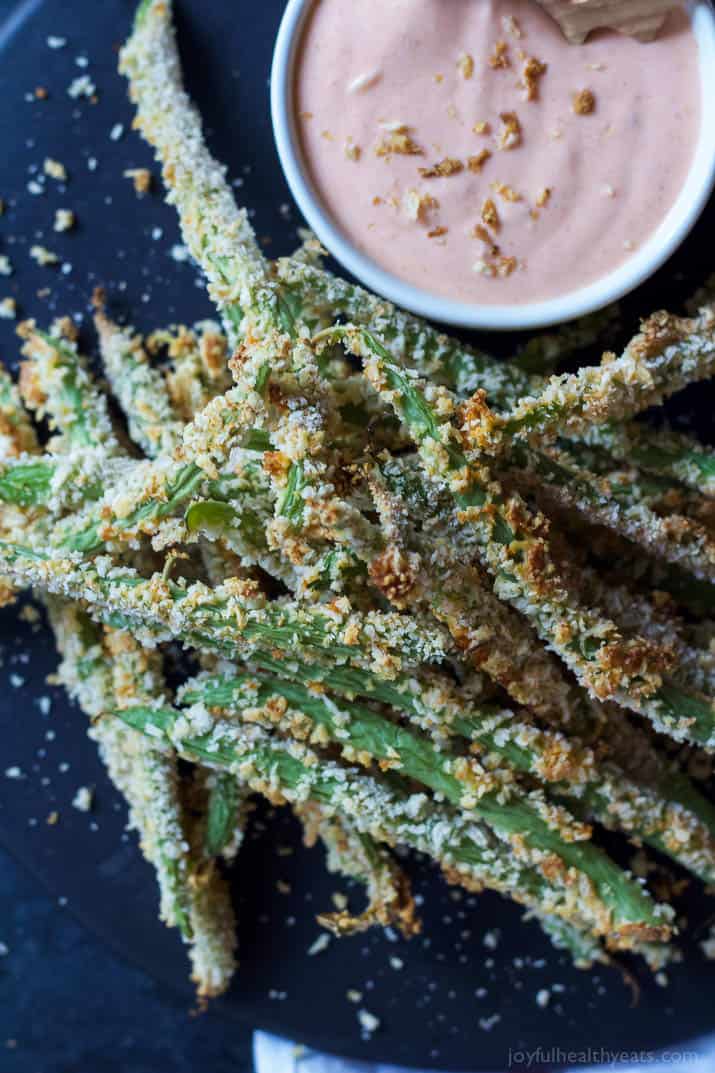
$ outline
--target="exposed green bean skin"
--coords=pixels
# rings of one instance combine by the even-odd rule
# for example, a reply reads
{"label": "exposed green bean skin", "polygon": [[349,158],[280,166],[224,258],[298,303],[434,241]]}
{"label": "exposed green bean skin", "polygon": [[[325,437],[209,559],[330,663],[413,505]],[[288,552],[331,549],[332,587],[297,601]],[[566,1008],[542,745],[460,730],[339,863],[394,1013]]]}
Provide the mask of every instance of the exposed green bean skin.
{"label": "exposed green bean skin", "polygon": [[[252,656],[252,662],[260,669],[258,680],[264,690],[274,689],[301,710],[322,716],[320,697],[323,688],[351,703],[357,696],[376,700],[410,716],[413,723],[434,737],[439,748],[453,746],[461,738],[478,744],[488,758],[490,754],[516,772],[535,775],[545,786],[549,796],[559,799],[579,816],[594,819],[648,843],[686,867],[706,883],[715,882],[715,809],[686,778],[666,769],[651,780],[634,781],[624,774],[615,764],[604,759],[597,764],[594,754],[556,733],[537,730],[526,717],[487,704],[479,708],[458,701],[443,684],[410,678],[388,682],[360,669],[311,665],[289,659],[277,660],[259,649]],[[181,704],[201,703],[226,710],[245,699],[254,679],[223,674],[219,676],[208,675],[187,683],[179,693]],[[385,728],[360,708],[361,714],[370,722],[380,745]],[[340,700],[339,709],[350,714],[354,708]],[[438,756],[426,767],[438,767],[444,761]],[[291,692],[290,682],[302,687]],[[389,752],[380,758],[389,760]]]}
{"label": "exposed green bean skin", "polygon": [[[138,729],[155,728],[168,738],[185,756],[237,771],[255,788],[279,793],[291,800],[308,798],[354,816],[356,822],[382,840],[400,841],[429,853],[450,866],[468,882],[470,877],[502,890],[500,875],[505,864],[494,841],[488,838],[484,849],[478,850],[479,829],[473,820],[467,824],[456,814],[432,802],[409,806],[410,795],[382,782],[327,761],[319,762],[310,749],[296,743],[283,743],[266,735],[256,727],[213,720],[205,710],[187,717],[168,709],[137,708],[123,712],[121,717]],[[520,880],[511,887],[515,897],[535,906],[546,901],[551,912],[566,916],[557,891],[548,892],[545,877],[512,859],[509,869],[516,867]],[[628,946],[634,937],[660,939],[668,937],[667,912],[653,906],[654,924],[624,924],[616,934],[611,933],[609,942]],[[582,913],[599,929],[598,910],[592,915],[585,902],[594,897],[583,890]],[[444,824],[438,842],[433,841],[440,822]],[[374,804],[382,800],[378,821]],[[203,727],[202,733],[194,733],[192,726]],[[636,893],[634,907],[644,896]],[[419,828],[413,823],[419,817]]]}

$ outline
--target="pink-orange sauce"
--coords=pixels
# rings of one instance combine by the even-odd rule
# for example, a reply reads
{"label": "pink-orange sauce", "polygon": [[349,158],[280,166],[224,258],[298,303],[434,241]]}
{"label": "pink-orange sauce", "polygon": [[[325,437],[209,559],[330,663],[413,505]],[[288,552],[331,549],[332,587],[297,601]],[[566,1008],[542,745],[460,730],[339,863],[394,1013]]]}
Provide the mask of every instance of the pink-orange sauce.
{"label": "pink-orange sauce", "polygon": [[601,278],[623,263],[651,236],[675,202],[689,170],[699,134],[701,105],[697,45],[686,12],[676,10],[656,42],[644,44],[612,32],[599,32],[581,47],[567,44],[556,24],[531,0],[317,0],[304,32],[296,70],[295,104],[306,167],[320,199],[350,242],[386,271],[433,294],[468,303],[517,304],[559,296]]}

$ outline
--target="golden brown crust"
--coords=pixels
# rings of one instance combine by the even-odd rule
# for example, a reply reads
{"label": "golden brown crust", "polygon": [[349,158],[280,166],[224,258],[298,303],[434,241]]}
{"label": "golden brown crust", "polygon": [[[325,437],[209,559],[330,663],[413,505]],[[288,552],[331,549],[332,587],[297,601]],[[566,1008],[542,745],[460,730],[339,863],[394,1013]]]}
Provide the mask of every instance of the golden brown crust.
{"label": "golden brown crust", "polygon": [[596,105],[596,99],[594,93],[589,89],[582,89],[574,93],[572,100],[572,109],[575,114],[580,116],[589,115],[595,111]]}
{"label": "golden brown crust", "polygon": [[458,159],[450,157],[446,157],[434,165],[427,167],[419,167],[419,174],[424,178],[443,178],[458,174],[464,170],[464,165],[462,161]]}
{"label": "golden brown crust", "polygon": [[406,553],[394,545],[390,545],[370,563],[369,574],[373,583],[395,607],[400,608],[407,606],[419,574],[419,557]]}

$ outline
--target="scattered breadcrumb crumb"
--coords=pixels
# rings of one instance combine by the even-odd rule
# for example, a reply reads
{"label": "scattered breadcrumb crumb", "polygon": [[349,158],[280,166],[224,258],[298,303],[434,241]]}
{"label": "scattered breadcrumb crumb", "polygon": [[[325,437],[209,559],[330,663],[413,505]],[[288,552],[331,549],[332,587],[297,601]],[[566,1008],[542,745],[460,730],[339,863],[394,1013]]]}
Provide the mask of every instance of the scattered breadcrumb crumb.
{"label": "scattered breadcrumb crumb", "polygon": [[470,171],[474,173],[480,173],[484,164],[492,155],[491,151],[487,149],[483,149],[478,154],[467,157],[467,166]]}
{"label": "scattered breadcrumb crumb", "polygon": [[495,231],[498,231],[500,227],[500,221],[495,202],[490,197],[483,202],[481,213],[481,220],[485,225]]}
{"label": "scattered breadcrumb crumb", "polygon": [[464,168],[463,164],[459,159],[447,157],[430,167],[426,168],[419,168],[420,175],[424,178],[447,177],[462,172]]}
{"label": "scattered breadcrumb crumb", "polygon": [[510,61],[508,53],[508,45],[504,40],[500,40],[495,43],[492,53],[489,56],[487,61],[490,67],[494,69],[504,69],[510,67]]}
{"label": "scattered breadcrumb crumb", "polygon": [[152,184],[152,175],[148,168],[133,168],[124,170],[123,177],[132,179],[135,191],[137,195],[142,196],[150,191]]}
{"label": "scattered breadcrumb crumb", "polygon": [[62,182],[67,181],[67,172],[65,166],[60,162],[49,157],[44,160],[43,168],[44,173],[50,177]]}
{"label": "scattered breadcrumb crumb", "polygon": [[5,319],[14,319],[17,315],[17,305],[16,300],[12,297],[8,296],[0,300],[0,318]]}
{"label": "scattered breadcrumb crumb", "polygon": [[473,272],[492,278],[496,276],[496,267],[494,263],[483,258],[480,258],[473,264],[472,269]]}
{"label": "scattered breadcrumb crumb", "polygon": [[382,78],[382,72],[376,69],[372,71],[363,73],[355,78],[348,84],[347,91],[351,93],[361,92],[375,85]]}
{"label": "scattered breadcrumb crumb", "polygon": [[351,1002],[357,1004],[362,1000],[363,995],[360,991],[353,989],[349,989],[346,993],[346,998]]}
{"label": "scattered breadcrumb crumb", "polygon": [[380,1020],[374,1015],[365,1009],[359,1009],[357,1016],[361,1027],[366,1033],[370,1034],[374,1033],[380,1026]]}
{"label": "scattered breadcrumb crumb", "polygon": [[67,38],[53,35],[49,35],[46,40],[48,47],[55,50],[60,49],[65,47],[67,43]]}
{"label": "scattered breadcrumb crumb", "polygon": [[49,95],[48,90],[43,86],[37,86],[34,91],[36,99],[41,100],[46,100]]}
{"label": "scattered breadcrumb crumb", "polygon": [[110,140],[117,141],[121,138],[124,132],[124,127],[122,123],[115,123],[112,127],[109,134]]}
{"label": "scattered breadcrumb crumb", "polygon": [[515,203],[521,201],[521,195],[517,192],[508,184],[497,182],[493,182],[490,187],[506,202]]}
{"label": "scattered breadcrumb crumb", "polygon": [[30,255],[39,265],[44,267],[57,264],[60,258],[54,253],[43,246],[39,245],[33,245],[30,249]]}
{"label": "scattered breadcrumb crumb", "polygon": [[475,65],[473,57],[468,53],[462,52],[458,58],[457,63],[457,68],[462,77],[466,80],[472,79]]}
{"label": "scattered breadcrumb crumb", "polygon": [[485,224],[476,224],[472,231],[472,236],[483,242],[489,249],[490,255],[497,255],[499,252],[499,248],[494,242],[493,237],[484,225]]}
{"label": "scattered breadcrumb crumb", "polygon": [[414,188],[408,188],[402,198],[403,210],[408,219],[415,222],[424,220],[428,212],[438,207],[438,203],[437,199]]}
{"label": "scattered breadcrumb crumb", "polygon": [[62,232],[73,229],[75,223],[75,216],[73,210],[63,209],[56,209],[54,221],[54,230],[57,232]]}
{"label": "scattered breadcrumb crumb", "polygon": [[616,193],[615,188],[610,184],[604,184],[601,189],[601,193],[603,197],[614,198]]}
{"label": "scattered breadcrumb crumb", "polygon": [[538,193],[536,200],[537,207],[542,208],[548,204],[551,198],[552,192],[551,188],[545,187]]}
{"label": "scattered breadcrumb crumb", "polygon": [[540,989],[536,995],[536,1003],[540,1008],[545,1009],[549,1004],[551,996],[550,991],[546,989]]}
{"label": "scattered breadcrumb crumb", "polygon": [[359,146],[351,142],[346,142],[344,149],[345,155],[347,159],[357,162],[360,159],[362,151]]}
{"label": "scattered breadcrumb crumb", "polygon": [[48,815],[46,819],[46,824],[49,826],[55,826],[58,822],[59,818],[59,814],[56,810],[52,810]]}
{"label": "scattered breadcrumb crumb", "polygon": [[524,62],[520,85],[524,90],[526,101],[534,101],[538,99],[539,95],[539,84],[540,80],[547,71],[547,65],[541,61],[534,57],[527,57]]}
{"label": "scattered breadcrumb crumb", "polygon": [[521,144],[522,134],[521,125],[516,112],[501,112],[500,117],[501,127],[496,136],[496,141],[498,149],[503,150],[510,150],[515,148]]}
{"label": "scattered breadcrumb crumb", "polygon": [[74,99],[81,97],[90,98],[94,97],[96,93],[96,86],[89,75],[85,74],[74,79],[70,84],[67,91],[69,96]]}
{"label": "scattered breadcrumb crumb", "polygon": [[516,39],[521,39],[523,35],[520,25],[516,17],[512,15],[506,15],[502,17],[502,27],[504,32],[512,36]]}
{"label": "scattered breadcrumb crumb", "polygon": [[595,94],[589,89],[583,89],[573,94],[572,105],[572,110],[577,115],[587,115],[595,112],[596,103]]}
{"label": "scattered breadcrumb crumb", "polygon": [[12,766],[5,769],[5,777],[11,779],[18,779],[22,777],[22,773],[21,769],[17,766]]}
{"label": "scattered breadcrumb crumb", "polygon": [[308,949],[307,952],[308,956],[314,956],[324,951],[329,946],[331,938],[330,934],[326,932],[322,932],[315,940]]}
{"label": "scattered breadcrumb crumb", "polygon": [[476,122],[472,128],[472,130],[475,134],[482,135],[488,135],[491,131],[491,126],[488,121],[481,120],[481,121]]}
{"label": "scattered breadcrumb crumb", "polygon": [[86,786],[82,786],[78,788],[72,801],[72,806],[79,811],[88,812],[91,810],[93,802],[93,793],[92,789]]}
{"label": "scattered breadcrumb crumb", "polygon": [[402,155],[423,155],[423,150],[412,138],[406,125],[401,123],[385,127],[386,133],[375,149],[377,157],[388,157],[393,154]]}
{"label": "scattered breadcrumb crumb", "polygon": [[438,226],[433,228],[427,232],[427,238],[434,238],[441,237],[448,233],[448,228],[444,226]]}

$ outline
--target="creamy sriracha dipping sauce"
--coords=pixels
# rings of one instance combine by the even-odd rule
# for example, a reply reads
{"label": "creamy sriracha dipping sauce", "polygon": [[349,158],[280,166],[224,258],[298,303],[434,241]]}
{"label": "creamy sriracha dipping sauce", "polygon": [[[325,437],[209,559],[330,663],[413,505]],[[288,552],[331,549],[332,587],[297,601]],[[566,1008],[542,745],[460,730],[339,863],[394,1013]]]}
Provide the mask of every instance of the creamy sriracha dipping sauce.
{"label": "creamy sriracha dipping sauce", "polygon": [[532,0],[316,0],[305,27],[296,66],[295,107],[305,166],[319,198],[349,242],[387,272],[427,292],[455,301],[478,304],[522,304],[561,296],[608,275],[636,252],[661,224],[684,185],[698,142],[701,114],[697,44],[686,12],[675,9],[656,40],[647,44],[611,31],[597,31],[582,45],[568,44],[556,23]]}

